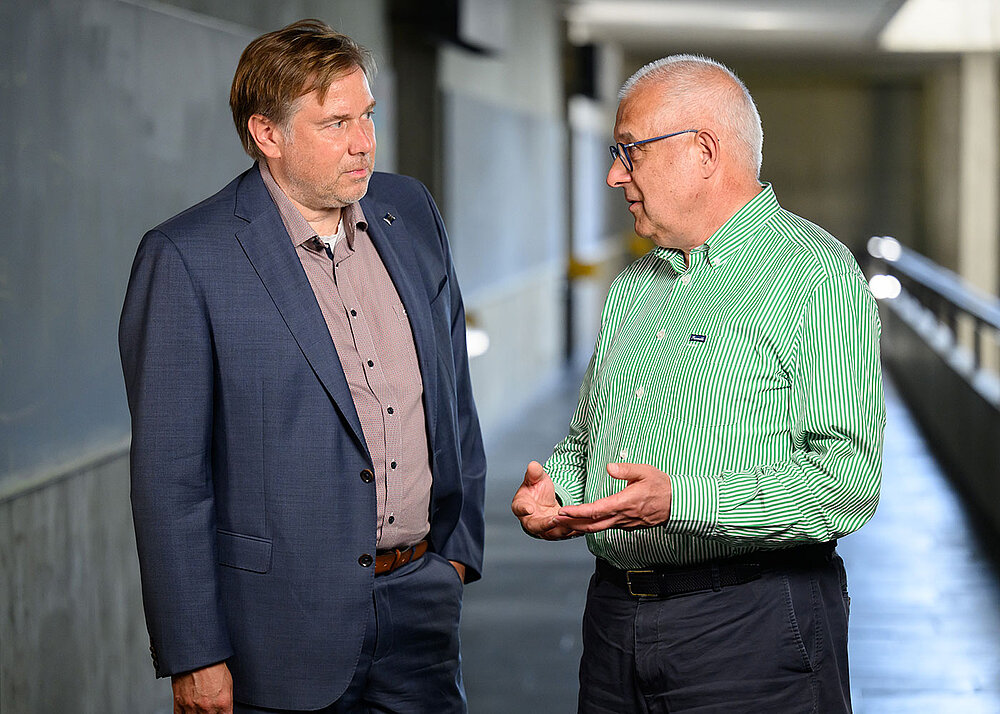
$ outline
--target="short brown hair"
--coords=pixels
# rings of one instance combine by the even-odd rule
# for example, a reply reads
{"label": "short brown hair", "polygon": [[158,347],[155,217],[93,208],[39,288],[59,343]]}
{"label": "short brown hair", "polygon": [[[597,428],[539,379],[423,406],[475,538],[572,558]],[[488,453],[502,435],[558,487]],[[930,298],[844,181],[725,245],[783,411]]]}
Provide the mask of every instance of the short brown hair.
{"label": "short brown hair", "polygon": [[256,160],[264,159],[248,129],[248,120],[255,114],[260,114],[287,129],[297,98],[317,90],[323,95],[335,79],[351,73],[359,67],[371,83],[377,70],[371,52],[346,35],[337,32],[324,22],[312,18],[295,22],[279,30],[265,34],[252,41],[244,50],[239,61],[231,88],[230,105],[235,125],[245,151]]}

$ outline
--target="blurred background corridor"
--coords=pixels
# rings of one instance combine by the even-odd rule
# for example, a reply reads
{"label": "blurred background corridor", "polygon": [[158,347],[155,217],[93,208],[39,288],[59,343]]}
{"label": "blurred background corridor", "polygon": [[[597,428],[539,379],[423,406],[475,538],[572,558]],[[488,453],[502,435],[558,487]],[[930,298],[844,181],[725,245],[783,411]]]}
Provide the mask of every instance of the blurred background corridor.
{"label": "blurred background corridor", "polygon": [[610,280],[649,245],[634,236],[622,196],[604,184],[619,84],[645,62],[675,52],[706,53],[735,69],[758,102],[765,135],[762,173],[784,207],[823,226],[855,251],[880,301],[888,410],[882,502],[872,523],[841,542],[852,588],[852,686],[857,714],[1000,713],[1000,69],[1000,0],[84,0],[1,0],[0,10],[0,242],[0,713],[170,712],[169,683],[155,680],[149,661],[128,495],[129,422],[117,350],[117,322],[135,246],[144,231],[210,194],[248,166],[228,114],[229,85],[241,50],[253,37],[304,17],[318,17],[370,47],[378,58],[377,168],[416,176],[428,185],[444,216],[466,302],[474,387],[490,461],[485,580],[468,588],[462,626],[466,682],[472,714],[574,712],[581,615],[593,560],[582,541],[550,545],[524,537],[508,506],[529,459],[544,459],[565,432]]}

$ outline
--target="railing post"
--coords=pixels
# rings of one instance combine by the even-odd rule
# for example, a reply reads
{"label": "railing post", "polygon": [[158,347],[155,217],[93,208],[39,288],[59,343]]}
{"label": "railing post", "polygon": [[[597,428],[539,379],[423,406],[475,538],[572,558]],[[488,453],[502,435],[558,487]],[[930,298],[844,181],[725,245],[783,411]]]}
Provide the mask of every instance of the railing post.
{"label": "railing post", "polygon": [[982,363],[982,343],[981,332],[982,324],[980,320],[973,318],[973,352],[974,360],[973,364],[974,370],[978,371]]}

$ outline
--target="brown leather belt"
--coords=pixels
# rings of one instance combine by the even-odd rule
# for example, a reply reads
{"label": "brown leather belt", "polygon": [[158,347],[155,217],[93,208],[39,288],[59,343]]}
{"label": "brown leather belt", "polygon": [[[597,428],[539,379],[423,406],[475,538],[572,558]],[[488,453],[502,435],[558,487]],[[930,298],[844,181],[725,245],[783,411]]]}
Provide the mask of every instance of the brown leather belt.
{"label": "brown leather belt", "polygon": [[413,546],[403,549],[396,549],[377,553],[375,560],[375,575],[377,576],[389,573],[408,563],[416,560],[422,557],[428,551],[428,540],[423,540]]}

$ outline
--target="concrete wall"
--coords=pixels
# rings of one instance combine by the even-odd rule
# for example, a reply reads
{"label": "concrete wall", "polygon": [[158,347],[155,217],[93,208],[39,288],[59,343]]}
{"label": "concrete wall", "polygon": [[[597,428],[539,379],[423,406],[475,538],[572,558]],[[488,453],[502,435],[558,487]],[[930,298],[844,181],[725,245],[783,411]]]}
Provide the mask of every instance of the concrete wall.
{"label": "concrete wall", "polygon": [[960,180],[960,143],[959,114],[961,91],[957,62],[948,62],[928,73],[925,82],[924,105],[922,116],[922,158],[927,168],[922,177],[925,195],[934,199],[923,202],[920,207],[927,230],[923,240],[910,243],[914,249],[950,270],[958,271],[959,194]]}
{"label": "concrete wall", "polygon": [[67,474],[57,482],[0,503],[0,651],[0,710],[5,714],[89,714],[170,712],[170,699],[168,680],[154,680],[148,652],[148,638],[140,609],[140,585],[128,503],[127,456],[100,461]]}
{"label": "concrete wall", "polygon": [[746,63],[746,69],[736,66],[757,102],[764,128],[764,156],[761,179],[772,183],[782,206],[824,227],[844,243],[857,251],[872,234],[907,236],[909,241],[923,237],[922,215],[919,211],[923,171],[920,151],[921,101],[920,84],[907,77],[892,81],[844,70],[792,72]]}
{"label": "concrete wall", "polygon": [[5,177],[0,263],[3,291],[0,295],[0,374],[4,387],[0,394],[0,486],[29,474],[58,471],[61,464],[101,454],[127,434],[128,424],[116,344],[117,318],[134,249],[143,231],[221,186],[249,163],[240,148],[228,116],[226,88],[249,31],[220,23],[198,22],[172,13],[123,2],[55,0],[49,3],[8,3],[1,6],[0,33],[8,57],[0,97],[7,126],[0,138],[0,175]]}
{"label": "concrete wall", "polygon": [[557,3],[511,0],[502,6],[509,45],[499,53],[482,57],[452,46],[440,49],[440,83],[443,96],[444,177],[442,203],[468,311],[491,338],[490,351],[471,362],[477,403],[484,426],[490,429],[554,375],[562,360],[561,297],[563,288],[567,187],[564,175],[567,149],[559,49],[560,25]]}

